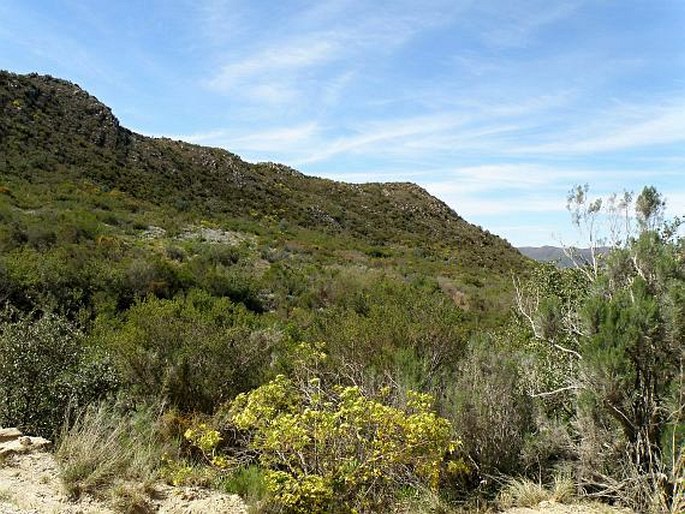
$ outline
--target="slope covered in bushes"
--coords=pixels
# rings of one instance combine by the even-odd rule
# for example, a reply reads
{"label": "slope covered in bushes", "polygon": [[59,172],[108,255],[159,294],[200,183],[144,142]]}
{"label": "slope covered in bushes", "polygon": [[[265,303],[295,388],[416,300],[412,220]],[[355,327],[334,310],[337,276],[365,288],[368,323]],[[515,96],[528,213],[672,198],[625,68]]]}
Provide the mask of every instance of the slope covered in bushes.
{"label": "slope covered in bushes", "polygon": [[[570,196],[574,222],[593,228],[593,215],[635,220],[634,230],[615,238],[613,247],[580,267],[561,269],[528,261],[501,239],[475,227],[417,186],[406,184],[351,185],[305,176],[283,165],[247,163],[229,152],[135,134],[120,126],[110,110],[75,85],[48,77],[0,73],[0,84],[0,423],[57,439],[66,488],[115,500],[124,513],[146,505],[144,485],[157,480],[214,487],[240,494],[260,512],[377,512],[447,512],[466,502],[526,503],[522,498],[593,496],[652,512],[680,512],[684,501],[683,392],[685,260],[676,222],[663,222],[663,199],[651,187],[620,205],[635,212],[602,211],[581,187]],[[134,491],[121,487],[120,479],[143,484]]]}

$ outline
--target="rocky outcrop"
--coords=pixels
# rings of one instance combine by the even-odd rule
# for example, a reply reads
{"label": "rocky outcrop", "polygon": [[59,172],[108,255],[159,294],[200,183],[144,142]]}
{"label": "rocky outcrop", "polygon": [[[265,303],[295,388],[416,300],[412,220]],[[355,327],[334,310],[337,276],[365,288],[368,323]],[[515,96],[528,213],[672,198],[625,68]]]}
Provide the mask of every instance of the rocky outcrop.
{"label": "rocky outcrop", "polygon": [[46,450],[51,448],[52,444],[50,441],[41,437],[33,437],[24,435],[22,432],[15,428],[0,428],[0,458],[15,454],[22,454],[40,450]]}

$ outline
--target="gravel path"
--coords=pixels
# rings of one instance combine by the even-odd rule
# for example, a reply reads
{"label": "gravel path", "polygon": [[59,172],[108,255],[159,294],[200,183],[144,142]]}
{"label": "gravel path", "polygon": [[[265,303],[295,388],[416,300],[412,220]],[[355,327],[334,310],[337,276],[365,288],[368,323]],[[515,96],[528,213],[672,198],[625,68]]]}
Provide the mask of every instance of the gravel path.
{"label": "gravel path", "polygon": [[23,455],[10,456],[0,467],[0,514],[50,514],[54,513],[75,514],[93,514],[98,513],[109,514],[114,512],[105,506],[86,499],[77,503],[70,502],[63,490],[58,478],[58,470],[57,465],[51,454],[46,452],[36,452]]}

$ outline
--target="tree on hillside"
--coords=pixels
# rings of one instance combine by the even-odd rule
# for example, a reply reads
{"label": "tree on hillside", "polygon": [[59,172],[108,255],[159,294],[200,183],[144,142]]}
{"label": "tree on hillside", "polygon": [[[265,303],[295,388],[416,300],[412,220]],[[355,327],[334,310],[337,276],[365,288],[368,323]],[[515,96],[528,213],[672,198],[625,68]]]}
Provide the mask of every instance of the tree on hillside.
{"label": "tree on hillside", "polygon": [[[575,425],[578,431],[582,482],[591,490],[623,499],[642,511],[657,505],[678,509],[676,503],[683,500],[682,482],[685,477],[684,433],[685,418],[683,365],[685,361],[685,240],[677,235],[678,219],[664,224],[664,199],[653,187],[645,187],[632,203],[635,218],[625,216],[632,194],[625,194],[620,201],[589,200],[587,187],[577,187],[570,196],[574,224],[589,230],[591,246],[611,241],[613,245],[609,254],[602,258],[593,251],[591,261],[578,269],[584,279],[568,287],[568,280],[575,272],[547,271],[525,290],[519,287],[518,306],[522,317],[530,325],[534,339],[546,345],[548,351],[568,363],[569,374],[559,379],[549,390],[535,393],[542,398],[564,392],[566,400],[575,402]],[[614,233],[599,234],[600,226],[609,227]]]}

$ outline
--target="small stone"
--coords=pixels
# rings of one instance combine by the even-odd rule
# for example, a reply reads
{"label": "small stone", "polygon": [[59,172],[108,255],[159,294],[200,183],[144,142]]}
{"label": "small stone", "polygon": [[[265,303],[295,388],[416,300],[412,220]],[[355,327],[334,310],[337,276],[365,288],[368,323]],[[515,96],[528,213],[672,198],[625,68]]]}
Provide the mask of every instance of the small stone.
{"label": "small stone", "polygon": [[11,440],[13,440],[24,435],[16,428],[0,428],[0,443]]}

